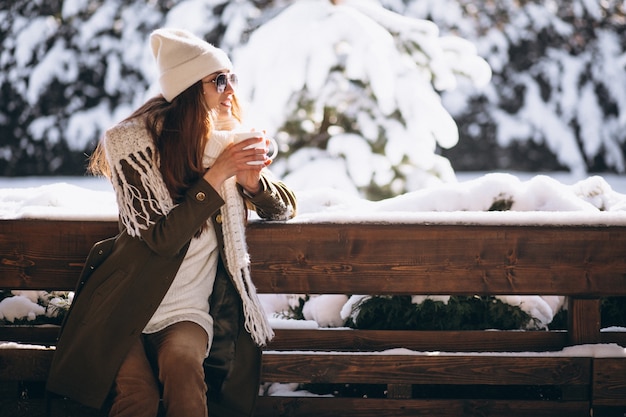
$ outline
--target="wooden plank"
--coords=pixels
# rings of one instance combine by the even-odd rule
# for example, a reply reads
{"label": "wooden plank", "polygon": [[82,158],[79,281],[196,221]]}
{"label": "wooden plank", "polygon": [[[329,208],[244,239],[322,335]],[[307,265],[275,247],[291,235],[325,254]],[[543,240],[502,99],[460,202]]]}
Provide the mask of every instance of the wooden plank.
{"label": "wooden plank", "polygon": [[288,397],[258,397],[255,417],[381,417],[412,417],[416,416],[435,417],[499,417],[503,416],[512,417],[552,417],[556,416],[579,417],[589,417],[589,405],[588,401],[568,402],[498,400],[487,400],[437,399],[433,400],[411,399],[316,398],[302,397],[298,398]]}
{"label": "wooden plank", "polygon": [[[421,351],[478,352],[492,352],[557,351],[569,345],[567,331],[485,331],[481,330],[461,331],[449,331],[435,330],[431,331],[397,330],[355,330],[342,328],[340,329],[275,329],[276,336],[268,346],[267,350],[289,350],[348,351],[377,351],[401,347],[412,350]],[[59,326],[22,326],[0,325],[0,340],[9,340],[22,343],[51,346],[55,344],[59,331]],[[604,343],[619,343],[620,338],[626,338],[626,333],[617,333],[602,333]]]}
{"label": "wooden plank", "polygon": [[626,412],[626,358],[595,358],[593,361],[593,376],[592,399],[593,406],[619,406],[624,407]]}
{"label": "wooden plank", "polygon": [[55,345],[61,327],[57,325],[43,325],[39,326],[17,325],[0,325],[0,341],[10,341],[27,344],[32,344],[50,346]]}
{"label": "wooden plank", "polygon": [[57,417],[105,417],[109,414],[104,410],[98,410],[84,406],[76,402],[63,398],[58,398],[52,399],[49,404],[45,398],[25,399],[6,398],[0,397],[0,414],[4,417],[32,417],[36,416]]}
{"label": "wooden plank", "polygon": [[92,245],[98,241],[116,234],[118,229],[116,222],[89,221],[71,221],[27,219],[23,220],[0,220],[0,273],[2,277],[0,288],[14,289],[55,290],[65,290],[74,288],[86,257]]}
{"label": "wooden plank", "polygon": [[[497,352],[552,351],[560,350],[569,345],[567,332],[563,331],[425,331],[355,330],[343,329],[275,329],[276,335],[266,350],[298,350],[337,351],[378,351],[400,347],[418,351],[443,351],[472,352],[476,351]],[[24,326],[0,325],[0,340],[8,340],[28,344],[55,345],[60,327],[55,325],[37,326]],[[602,343],[617,343],[626,346],[626,333],[602,333]]]}
{"label": "wooden plank", "polygon": [[[266,350],[304,350],[309,349],[319,351],[377,351],[401,347],[417,351],[498,352],[553,351],[560,350],[569,345],[567,332],[563,331],[418,331],[330,329],[275,329],[276,335]],[[54,325],[46,326],[22,326],[0,325],[0,340],[7,340],[29,344],[54,345],[60,328]],[[600,343],[614,343],[626,347],[626,332],[602,332]]]}
{"label": "wooden plank", "polygon": [[267,350],[367,351],[377,351],[401,347],[418,351],[426,351],[471,352],[475,351],[496,352],[551,351],[561,350],[568,345],[568,337],[566,331],[444,331],[380,330],[318,329],[311,330],[275,329],[275,337],[269,345]]}
{"label": "wooden plank", "polygon": [[[248,241],[253,262],[252,273],[259,292],[272,293],[421,294],[513,294],[582,295],[586,297],[626,295],[626,256],[622,249],[626,244],[626,227],[475,226],[402,224],[314,224],[252,222],[248,228]],[[47,289],[67,289],[73,287],[88,251],[94,242],[113,235],[117,232],[117,222],[45,220],[0,220],[0,271],[2,288]]]}
{"label": "wooden plank", "polygon": [[587,344],[600,342],[600,330],[601,316],[600,299],[581,299],[570,296],[568,303],[568,332],[570,344]]}
{"label": "wooden plank", "polygon": [[54,350],[50,349],[9,348],[0,348],[0,381],[45,381],[50,367]]}
{"label": "wooden plank", "polygon": [[419,294],[524,294],[601,296],[606,295],[626,295],[626,227],[476,226],[401,224],[315,224],[253,223],[247,229],[254,276],[259,292],[272,293]]}
{"label": "wooden plank", "polygon": [[626,332],[600,332],[600,343],[614,343],[626,348]]}
{"label": "wooden plank", "polygon": [[[442,384],[475,385],[558,385],[581,386],[588,384],[591,373],[591,358],[517,357],[505,356],[447,356],[377,355],[360,354],[352,355],[292,353],[280,354],[265,352],[263,356],[262,377],[263,382],[336,383]],[[0,348],[0,380],[14,380],[45,381],[54,350],[46,349]],[[623,405],[624,376],[614,372],[626,369],[623,360],[606,360],[598,370],[594,370],[594,397],[600,401],[600,405],[615,405],[609,401],[620,397]]]}
{"label": "wooden plank", "polygon": [[442,356],[355,354],[320,354],[301,352],[265,352],[263,356],[262,373],[262,381],[268,382],[299,383],[344,383],[439,384],[526,385],[589,385],[591,373],[591,358],[484,356]]}

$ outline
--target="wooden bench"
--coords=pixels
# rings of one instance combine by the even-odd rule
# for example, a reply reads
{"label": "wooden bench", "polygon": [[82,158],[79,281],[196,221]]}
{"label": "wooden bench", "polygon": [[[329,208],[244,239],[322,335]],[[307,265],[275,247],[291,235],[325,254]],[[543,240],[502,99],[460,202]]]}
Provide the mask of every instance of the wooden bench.
{"label": "wooden bench", "polygon": [[[514,226],[371,223],[252,223],[247,227],[254,279],[260,293],[293,294],[335,294],[560,295],[568,296],[568,325],[566,331],[405,331],[337,329],[293,329],[276,331],[276,337],[263,354],[263,382],[373,384],[384,385],[384,395],[378,398],[286,396],[259,396],[257,416],[590,416],[626,416],[626,358],[554,355],[530,355],[524,352],[558,351],[571,345],[615,343],[626,347],[626,333],[600,331],[600,297],[626,295],[626,226]],[[108,221],[0,220],[0,289],[72,290],[86,254],[94,242],[116,234],[118,224]],[[45,381],[53,349],[0,349],[0,381],[13,381],[19,391],[30,381]],[[0,340],[52,346],[59,328],[47,326],[2,326]],[[543,400],[492,396],[490,390],[500,386],[520,390],[527,387],[555,387],[559,395]],[[16,393],[0,392],[0,415],[33,415],[36,400],[6,400]],[[74,409],[70,402],[59,400],[51,405],[58,415],[97,415]],[[395,350],[383,355],[379,352],[396,348],[428,353],[407,354]]]}

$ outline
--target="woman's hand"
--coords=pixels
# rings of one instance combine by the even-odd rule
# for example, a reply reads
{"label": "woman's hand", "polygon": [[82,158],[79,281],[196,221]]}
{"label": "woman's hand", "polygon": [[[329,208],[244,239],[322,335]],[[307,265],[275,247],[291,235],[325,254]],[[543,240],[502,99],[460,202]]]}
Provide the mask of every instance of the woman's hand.
{"label": "woman's hand", "polygon": [[[257,144],[265,139],[261,137],[254,137],[228,146],[217,158],[210,169],[205,173],[204,177],[215,189],[219,191],[223,182],[227,179],[235,175],[238,183],[250,194],[254,194],[260,190],[260,174],[263,168],[272,162],[267,157],[267,145],[262,148],[258,148],[244,149],[250,146]],[[249,162],[256,162],[256,164],[249,164]]]}

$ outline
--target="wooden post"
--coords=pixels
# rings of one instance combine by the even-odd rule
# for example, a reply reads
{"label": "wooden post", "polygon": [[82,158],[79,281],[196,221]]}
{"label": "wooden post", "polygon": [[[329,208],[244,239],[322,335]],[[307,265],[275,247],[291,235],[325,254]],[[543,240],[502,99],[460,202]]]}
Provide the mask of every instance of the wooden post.
{"label": "wooden post", "polygon": [[571,345],[598,343],[601,341],[600,328],[601,316],[600,303],[600,299],[596,298],[592,299],[586,299],[569,297],[568,304],[568,340]]}

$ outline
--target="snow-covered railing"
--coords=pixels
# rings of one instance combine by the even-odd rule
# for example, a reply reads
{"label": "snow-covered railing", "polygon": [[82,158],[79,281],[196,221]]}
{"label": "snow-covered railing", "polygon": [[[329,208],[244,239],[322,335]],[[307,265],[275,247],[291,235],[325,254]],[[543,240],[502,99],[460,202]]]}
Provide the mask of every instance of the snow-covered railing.
{"label": "snow-covered railing", "polygon": [[[459,295],[558,295],[567,297],[568,327],[566,331],[445,331],[322,329],[286,320],[276,331],[276,338],[264,352],[263,369],[264,395],[259,397],[258,416],[340,415],[344,416],[483,415],[535,416],[544,415],[595,416],[626,409],[626,332],[600,330],[600,297],[626,295],[626,224],[535,224],[531,222],[469,222],[369,221],[362,219],[342,222],[307,221],[280,223],[251,222],[247,232],[254,279],[260,294]],[[0,289],[71,290],[92,242],[116,234],[118,225],[112,221],[16,219],[0,221]],[[52,350],[18,348],[0,349],[0,380],[44,380]],[[384,398],[327,398],[288,389],[300,383],[339,384],[384,384]],[[559,391],[549,400],[492,397],[458,390],[469,387],[551,386]],[[50,341],[58,328],[12,328],[0,326],[0,340],[34,343],[42,335]],[[424,394],[423,387],[439,386],[436,397]]]}

